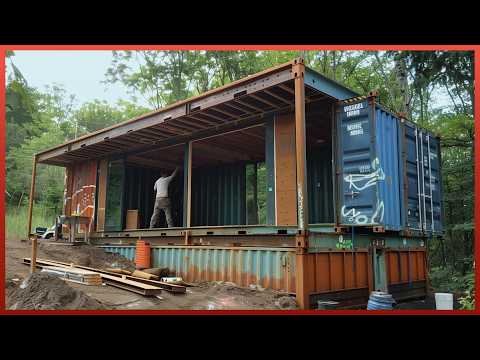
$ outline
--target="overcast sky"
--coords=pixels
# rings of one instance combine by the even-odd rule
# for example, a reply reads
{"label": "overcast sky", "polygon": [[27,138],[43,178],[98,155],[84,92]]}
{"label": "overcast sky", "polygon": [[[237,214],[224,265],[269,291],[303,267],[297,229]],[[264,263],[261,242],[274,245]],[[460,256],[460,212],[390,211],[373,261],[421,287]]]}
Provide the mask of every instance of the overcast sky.
{"label": "overcast sky", "polygon": [[[115,104],[117,100],[122,99],[128,100],[132,97],[126,92],[124,85],[118,83],[105,85],[101,83],[105,78],[105,74],[112,60],[112,55],[111,51],[14,51],[15,56],[11,58],[22,73],[26,79],[29,85],[44,90],[46,85],[59,84],[63,85],[68,94],[74,94],[77,100],[76,105],[78,106],[85,102],[97,99],[104,100],[111,104]],[[143,99],[138,99],[136,104],[147,106]],[[10,71],[9,61],[7,58],[7,71]]]}

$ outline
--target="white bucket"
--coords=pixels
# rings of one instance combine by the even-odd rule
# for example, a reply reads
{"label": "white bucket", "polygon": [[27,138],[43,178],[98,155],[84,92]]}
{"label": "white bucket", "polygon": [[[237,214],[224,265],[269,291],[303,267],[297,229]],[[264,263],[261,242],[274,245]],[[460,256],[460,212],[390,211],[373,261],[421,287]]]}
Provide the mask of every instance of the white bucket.
{"label": "white bucket", "polygon": [[437,310],[453,310],[453,294],[447,293],[435,293],[435,297],[436,307]]}

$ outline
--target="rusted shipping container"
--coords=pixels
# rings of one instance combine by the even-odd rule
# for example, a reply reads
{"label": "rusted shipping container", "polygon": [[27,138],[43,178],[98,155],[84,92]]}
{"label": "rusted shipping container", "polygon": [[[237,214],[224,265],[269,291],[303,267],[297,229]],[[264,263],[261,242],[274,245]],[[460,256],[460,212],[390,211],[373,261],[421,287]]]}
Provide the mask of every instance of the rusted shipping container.
{"label": "rusted shipping container", "polygon": [[[364,306],[372,290],[390,291],[398,301],[424,296],[428,289],[427,242],[442,234],[442,201],[439,139],[381,106],[377,95],[373,92],[362,96],[306,67],[299,58],[189,99],[170,105],[165,108],[85,136],[37,154],[35,158],[37,162],[67,167],[65,214],[79,212],[92,217],[91,240],[109,251],[134,256],[135,242],[140,239],[151,243],[153,265],[170,267],[179,275],[190,281],[211,280],[233,281],[243,286],[254,284],[295,293],[301,308],[314,308],[318,301],[333,300],[345,307]],[[163,214],[154,228],[149,228],[155,196],[153,184],[162,171],[172,172],[177,166],[180,170],[170,188],[174,226],[168,229]],[[133,229],[125,222],[129,213],[130,223],[139,224],[139,229]]]}

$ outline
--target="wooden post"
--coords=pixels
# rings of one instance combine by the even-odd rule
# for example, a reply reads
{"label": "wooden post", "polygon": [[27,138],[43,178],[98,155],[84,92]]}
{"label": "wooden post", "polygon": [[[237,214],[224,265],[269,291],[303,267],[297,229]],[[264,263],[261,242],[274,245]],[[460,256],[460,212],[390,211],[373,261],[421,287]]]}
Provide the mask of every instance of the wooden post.
{"label": "wooden post", "polygon": [[184,189],[183,220],[183,227],[187,227],[187,228],[191,226],[191,189],[192,167],[192,142],[190,141],[185,144],[184,157]]}
{"label": "wooden post", "polygon": [[31,243],[32,241],[31,256],[31,260],[30,273],[34,273],[36,270],[36,265],[37,247],[37,236],[38,235],[34,234],[30,237]]}
{"label": "wooden post", "polygon": [[37,157],[35,154],[33,160],[33,165],[31,182],[31,186],[29,200],[28,221],[28,231],[27,238],[29,238],[31,233],[32,219],[32,214],[34,201],[35,189],[36,172],[37,162]]}

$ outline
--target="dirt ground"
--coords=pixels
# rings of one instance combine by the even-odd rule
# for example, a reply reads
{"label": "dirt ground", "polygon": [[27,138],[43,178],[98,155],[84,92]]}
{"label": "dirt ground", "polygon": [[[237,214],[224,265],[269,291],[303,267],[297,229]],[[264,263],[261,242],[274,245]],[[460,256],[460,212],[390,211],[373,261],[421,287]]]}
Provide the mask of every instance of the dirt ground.
{"label": "dirt ground", "polygon": [[[185,294],[175,294],[164,291],[157,297],[146,297],[121,289],[110,286],[90,286],[48,278],[44,276],[29,282],[29,266],[22,264],[22,258],[30,256],[30,245],[28,241],[14,240],[7,240],[6,253],[6,304],[14,309],[69,309],[73,308],[86,309],[135,309],[180,310],[184,309],[195,310],[256,309],[293,309],[297,308],[294,297],[277,291],[255,287],[243,288],[228,282],[206,282],[193,284],[188,287]],[[69,246],[47,242],[39,242],[37,258],[49,259],[67,262],[71,262],[81,265],[99,268],[118,267],[129,270],[134,270],[134,264],[127,259],[117,254],[106,253],[101,249],[84,245],[80,246]]]}

